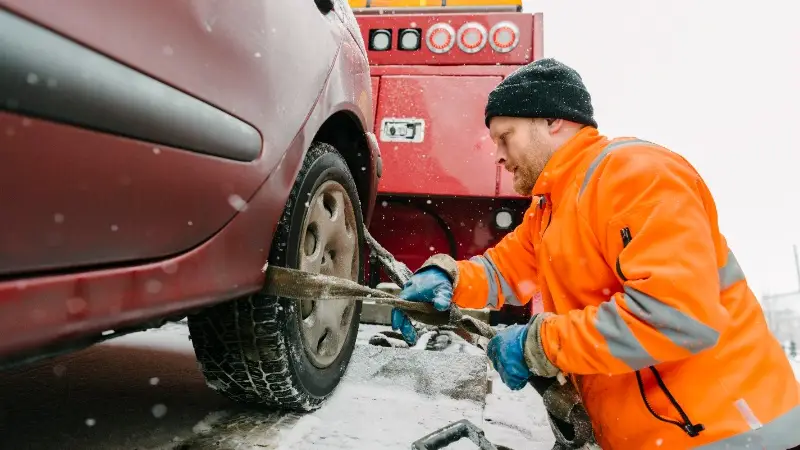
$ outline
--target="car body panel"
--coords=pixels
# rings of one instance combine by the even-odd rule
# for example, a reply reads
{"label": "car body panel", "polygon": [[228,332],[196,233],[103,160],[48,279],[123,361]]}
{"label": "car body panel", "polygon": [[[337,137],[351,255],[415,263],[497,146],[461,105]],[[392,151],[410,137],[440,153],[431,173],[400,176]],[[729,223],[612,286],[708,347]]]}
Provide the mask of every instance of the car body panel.
{"label": "car body panel", "polygon": [[[335,15],[323,16],[311,0],[304,6],[290,0],[254,1],[129,1],[77,0],[58,5],[46,0],[1,0],[0,4],[98,52],[90,67],[80,67],[91,82],[77,92],[95,103],[119,82],[102,78],[99,62],[116,61],[119,70],[140,74],[146,80],[164,80],[159,116],[150,113],[156,99],[140,104],[124,99],[99,107],[79,125],[111,132],[113,136],[60,129],[50,136],[26,119],[11,120],[7,128],[20,130],[5,140],[0,164],[4,171],[0,208],[15,220],[8,224],[0,242],[0,275],[143,260],[174,255],[202,243],[231,220],[278,163],[314,105],[336,59],[342,39],[348,35]],[[104,117],[115,115],[136,124],[144,134],[174,117],[161,133],[173,137],[181,135],[180,121],[189,114],[184,103],[169,111],[172,92],[195,98],[211,112],[216,111],[239,123],[240,133],[252,141],[254,133],[263,144],[251,162],[238,162],[119,136],[119,130],[98,125]],[[36,88],[57,94],[77,84],[72,80],[60,80],[51,63],[29,79],[42,80]],[[217,157],[233,147],[217,133],[200,136],[189,129],[184,134],[198,146],[216,146]],[[25,97],[6,107],[13,112],[31,114]],[[145,97],[144,83],[132,84],[133,96]],[[70,122],[81,115],[73,108],[61,114]],[[294,70],[286,64],[319,68],[315,70]],[[157,121],[148,128],[141,118]],[[86,53],[95,52],[71,42]],[[53,56],[42,48],[41,57]]]}
{"label": "car body panel", "polygon": [[14,114],[0,113],[0,129],[5,131],[0,159],[3,175],[0,179],[0,204],[6,220],[0,238],[0,273],[8,275],[94,265],[102,263],[143,260],[179,253],[195,246],[221,229],[245,202],[240,196],[248,196],[261,182],[261,175],[253,170],[243,170],[243,164],[162,146],[155,147],[151,144]]}
{"label": "car body panel", "polygon": [[[0,132],[12,128],[18,143],[7,146],[7,135],[0,135],[3,158],[17,158],[12,166],[0,165],[3,175],[18,183],[10,195],[0,186],[0,204],[4,209],[16,199],[43,202],[14,210],[28,214],[26,221],[39,221],[38,232],[25,234],[26,223],[14,220],[2,232],[0,244],[16,252],[40,252],[41,258],[29,258],[29,264],[41,268],[43,262],[61,259],[51,272],[28,272],[0,277],[0,329],[6,337],[0,343],[0,367],[52,346],[98,339],[104,330],[138,326],[260,290],[265,278],[262,269],[269,255],[274,231],[304,157],[316,134],[332,116],[346,114],[362,131],[362,147],[338,149],[347,153],[366,150],[357,179],[364,180],[363,210],[366,218],[371,215],[377,189],[381,155],[371,131],[373,116],[369,71],[363,49],[345,28],[339,11],[305,27],[305,37],[315,24],[324,41],[313,44],[312,58],[279,51],[273,56],[266,50],[277,44],[245,44],[248,19],[281,9],[292,16],[310,13],[322,17],[311,0],[309,9],[289,0],[242,1],[247,11],[241,23],[221,26],[232,12],[220,10],[211,26],[230,37],[238,35],[243,39],[189,44],[197,32],[172,40],[175,57],[181,48],[194,48],[182,63],[150,62],[138,46],[123,44],[137,28],[119,23],[106,34],[84,29],[88,23],[65,11],[78,4],[98,7],[93,13],[98,21],[114,22],[109,17],[122,13],[138,18],[141,38],[155,46],[154,33],[168,33],[170,12],[176,24],[200,24],[195,17],[177,14],[178,7],[227,5],[229,9],[241,9],[238,1],[163,2],[139,1],[114,2],[113,8],[88,0],[75,0],[63,13],[46,10],[51,2],[0,0],[0,6],[21,11],[54,29],[59,23],[83,44],[110,53],[118,49],[115,59],[157,78],[254,126],[265,140],[262,154],[252,162],[243,162],[161,145],[156,153],[151,143],[28,116],[15,111],[0,112]],[[249,53],[253,48],[265,50],[255,63],[241,63],[246,74],[236,75],[234,56]],[[86,239],[70,251],[46,253],[49,244],[63,244],[73,239]],[[26,191],[20,190],[24,180],[15,172],[21,167],[35,168],[44,164],[45,171],[29,170]],[[52,226],[66,226],[75,221],[70,233],[54,235]],[[20,149],[38,147],[35,159],[23,156]],[[213,67],[205,75],[197,72],[206,61]],[[333,45],[330,63],[319,64]],[[276,64],[281,54],[286,58],[278,68],[263,61]],[[287,26],[293,21],[285,18],[277,23]],[[92,194],[74,198],[82,189]],[[301,89],[300,80],[314,86]],[[274,84],[267,74],[281,77]],[[229,199],[234,192],[243,202]],[[208,46],[223,46],[201,53]],[[78,266],[76,259],[92,266]],[[18,238],[10,239],[12,227]],[[119,218],[110,224],[112,214]],[[104,260],[113,264],[96,265]]]}

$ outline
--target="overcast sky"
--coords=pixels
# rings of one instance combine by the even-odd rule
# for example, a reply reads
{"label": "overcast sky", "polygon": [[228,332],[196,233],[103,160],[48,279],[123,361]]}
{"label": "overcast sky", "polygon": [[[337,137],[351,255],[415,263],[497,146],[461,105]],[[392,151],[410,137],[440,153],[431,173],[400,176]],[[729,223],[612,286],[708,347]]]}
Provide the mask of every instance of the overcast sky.
{"label": "overcast sky", "polygon": [[800,2],[791,0],[771,1],[674,0],[666,1],[644,0],[523,0],[525,12],[544,12],[545,56],[557,58],[579,70],[592,95],[601,132],[610,136],[634,136],[660,143],[685,156],[700,171],[715,197],[720,217],[720,225],[757,295],[798,290],[792,246],[800,243],[800,146],[796,133],[800,133],[800,28],[796,19],[800,14]]}

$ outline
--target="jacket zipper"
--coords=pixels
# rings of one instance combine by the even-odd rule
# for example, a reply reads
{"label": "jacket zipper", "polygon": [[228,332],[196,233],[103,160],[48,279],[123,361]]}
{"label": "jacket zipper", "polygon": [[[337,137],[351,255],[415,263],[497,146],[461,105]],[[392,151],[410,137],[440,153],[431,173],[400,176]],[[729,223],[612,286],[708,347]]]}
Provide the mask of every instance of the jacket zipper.
{"label": "jacket zipper", "polygon": [[[538,205],[541,210],[543,215],[545,211],[545,209],[544,209],[547,204],[547,200],[545,196],[541,196]],[[552,219],[552,209],[550,213],[548,216],[548,221],[544,229],[541,233],[542,238],[543,238],[544,234],[549,227],[550,224]]]}
{"label": "jacket zipper", "polygon": [[[658,420],[675,425],[682,429],[690,437],[697,437],[705,428],[703,424],[693,424],[692,422],[667,387],[655,366],[649,366],[650,371],[652,372],[659,387],[677,411],[683,420],[682,422],[663,417],[656,413],[651,406],[648,401],[644,390],[644,386],[640,369],[635,372],[638,386],[641,397],[646,407],[652,416]],[[631,242],[632,236],[629,228],[625,227],[619,230],[624,248]],[[621,268],[619,254],[616,260],[616,270],[619,277],[624,281],[628,281]]]}

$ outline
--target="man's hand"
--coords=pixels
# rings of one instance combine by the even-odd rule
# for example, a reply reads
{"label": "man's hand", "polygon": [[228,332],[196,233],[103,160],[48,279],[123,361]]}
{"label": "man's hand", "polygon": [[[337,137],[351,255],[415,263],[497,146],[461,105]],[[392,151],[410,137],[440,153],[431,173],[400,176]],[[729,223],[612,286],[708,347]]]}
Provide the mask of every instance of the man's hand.
{"label": "man's hand", "polygon": [[[441,268],[434,266],[428,266],[415,273],[408,282],[404,285],[399,297],[405,300],[419,302],[425,302],[433,304],[434,308],[440,311],[447,311],[450,307],[453,294],[453,285],[449,275]],[[393,307],[391,315],[392,329],[400,331],[405,341],[410,345],[416,344],[417,334],[409,318],[399,309]]]}
{"label": "man's hand", "polygon": [[558,376],[559,370],[548,359],[541,345],[540,333],[543,321],[553,314],[547,313],[539,313],[534,315],[528,325],[512,325],[500,331],[489,342],[487,352],[494,368],[500,375],[503,382],[512,390],[522,389],[532,375],[548,378]]}
{"label": "man's hand", "polygon": [[488,357],[504,383],[512,390],[523,389],[531,375],[530,371],[524,357],[524,348],[528,332],[528,325],[513,325],[499,331],[489,342],[487,350]]}

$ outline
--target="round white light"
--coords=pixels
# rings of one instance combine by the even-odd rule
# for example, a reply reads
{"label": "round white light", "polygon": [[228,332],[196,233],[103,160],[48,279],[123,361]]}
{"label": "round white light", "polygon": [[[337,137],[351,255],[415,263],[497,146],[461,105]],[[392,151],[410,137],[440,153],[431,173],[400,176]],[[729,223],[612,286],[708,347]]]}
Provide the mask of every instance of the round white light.
{"label": "round white light", "polygon": [[391,35],[388,31],[384,30],[378,30],[373,33],[371,45],[374,50],[380,51],[384,51],[388,49],[391,45]]}
{"label": "round white light", "polygon": [[456,31],[449,25],[444,23],[440,23],[433,26],[427,31],[426,38],[426,42],[428,47],[431,52],[440,54],[445,53],[451,49],[455,43],[456,37]]}
{"label": "round white light", "polygon": [[457,37],[457,42],[460,49],[466,53],[475,53],[481,50],[485,46],[487,39],[487,32],[485,27],[478,23],[474,22],[464,24],[459,30]]}
{"label": "round white light", "polygon": [[520,30],[514,23],[505,21],[497,24],[492,27],[489,33],[489,38],[490,44],[495,51],[501,53],[511,52],[518,44],[520,37]]}
{"label": "round white light", "polygon": [[407,30],[403,32],[400,38],[400,47],[405,50],[414,50],[419,48],[420,40],[420,36],[418,31],[414,30]]}
{"label": "round white light", "polygon": [[495,224],[498,228],[503,230],[508,229],[512,226],[513,222],[513,217],[511,213],[503,210],[496,213],[495,218]]}

